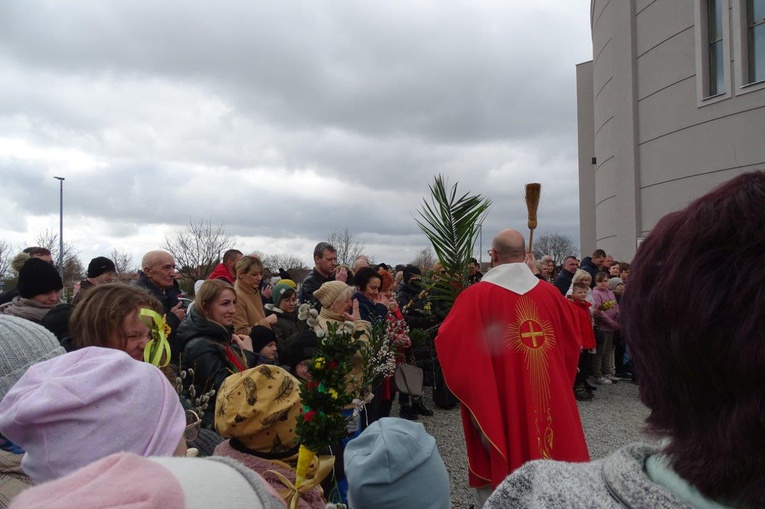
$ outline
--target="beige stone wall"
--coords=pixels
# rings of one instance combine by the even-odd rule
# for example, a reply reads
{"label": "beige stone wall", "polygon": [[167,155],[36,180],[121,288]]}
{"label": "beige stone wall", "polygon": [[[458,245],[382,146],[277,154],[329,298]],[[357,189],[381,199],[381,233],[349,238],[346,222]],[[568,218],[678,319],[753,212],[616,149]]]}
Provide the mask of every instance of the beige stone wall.
{"label": "beige stone wall", "polygon": [[[743,0],[726,0],[726,25],[730,41],[726,41],[726,55],[730,61],[726,71],[726,94],[710,99],[704,97],[699,76],[701,69],[699,12],[704,0],[594,0],[591,4],[593,52],[593,63],[577,65],[579,121],[579,150],[581,241],[583,255],[598,246],[619,259],[632,259],[639,239],[648,233],[663,215],[684,206],[716,185],[742,172],[765,168],[765,84],[743,86],[741,82],[741,62],[734,59],[737,53],[736,21]],[[597,157],[597,165],[591,165],[591,157]]]}

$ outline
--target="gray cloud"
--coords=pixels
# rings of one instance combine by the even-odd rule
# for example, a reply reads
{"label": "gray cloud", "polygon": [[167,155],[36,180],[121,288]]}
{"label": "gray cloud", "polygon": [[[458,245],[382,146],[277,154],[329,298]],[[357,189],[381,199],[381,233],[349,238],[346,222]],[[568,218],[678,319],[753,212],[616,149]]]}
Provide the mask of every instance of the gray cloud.
{"label": "gray cloud", "polygon": [[187,2],[49,2],[21,0],[0,3],[0,61],[4,94],[0,98],[0,170],[8,199],[0,208],[0,237],[18,235],[29,229],[24,218],[56,216],[58,194],[52,174],[66,174],[66,213],[77,219],[98,218],[107,223],[99,247],[146,235],[147,228],[178,227],[192,218],[211,218],[241,239],[286,239],[272,244],[280,249],[309,246],[345,225],[371,246],[391,246],[375,257],[399,263],[396,252],[410,257],[426,244],[413,219],[434,174],[445,174],[463,190],[480,193],[495,201],[485,225],[485,232],[525,223],[521,191],[524,183],[539,179],[545,187],[539,227],[578,237],[574,64],[589,58],[588,2],[487,3],[479,6],[457,2],[394,2],[381,5],[359,2]]}

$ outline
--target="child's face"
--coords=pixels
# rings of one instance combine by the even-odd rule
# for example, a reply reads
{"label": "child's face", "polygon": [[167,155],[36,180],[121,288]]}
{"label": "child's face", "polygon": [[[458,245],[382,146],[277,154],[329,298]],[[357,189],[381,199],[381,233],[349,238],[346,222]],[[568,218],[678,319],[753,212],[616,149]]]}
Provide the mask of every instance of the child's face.
{"label": "child's face", "polygon": [[310,362],[310,359],[306,359],[308,360],[298,363],[295,368],[295,373],[297,377],[301,379],[307,381],[311,381],[312,377],[308,369],[307,363]]}
{"label": "child's face", "polygon": [[614,288],[613,293],[616,295],[622,295],[624,288],[624,284],[620,283]]}
{"label": "child's face", "polygon": [[599,290],[607,290],[608,288],[608,280],[601,280],[603,281],[596,282],[596,285]]}
{"label": "child's face", "polygon": [[572,292],[572,296],[575,300],[580,301],[584,301],[586,298],[587,294],[587,290],[585,289],[579,288],[575,288]]}
{"label": "child's face", "polygon": [[259,354],[263,357],[270,360],[275,360],[277,352],[277,343],[274,341],[272,341],[262,348]]}

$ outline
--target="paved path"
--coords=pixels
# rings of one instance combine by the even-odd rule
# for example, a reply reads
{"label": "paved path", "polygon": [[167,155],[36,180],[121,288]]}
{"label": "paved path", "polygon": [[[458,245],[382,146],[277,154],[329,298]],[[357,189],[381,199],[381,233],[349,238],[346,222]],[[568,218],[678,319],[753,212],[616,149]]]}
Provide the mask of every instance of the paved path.
{"label": "paved path", "polygon": [[[611,386],[598,386],[594,400],[587,402],[579,402],[580,413],[591,457],[597,459],[626,444],[640,440],[651,440],[641,433],[644,420],[649,412],[638,399],[638,386],[628,382],[621,382]],[[467,470],[466,455],[459,409],[441,410],[433,406],[429,387],[425,387],[427,392],[424,398],[427,406],[434,410],[435,415],[431,417],[421,417],[419,421],[423,423],[428,431],[436,438],[439,449],[449,472],[451,481],[451,498],[454,509],[467,509],[472,502],[467,487]],[[392,416],[398,416],[397,404],[392,410]]]}

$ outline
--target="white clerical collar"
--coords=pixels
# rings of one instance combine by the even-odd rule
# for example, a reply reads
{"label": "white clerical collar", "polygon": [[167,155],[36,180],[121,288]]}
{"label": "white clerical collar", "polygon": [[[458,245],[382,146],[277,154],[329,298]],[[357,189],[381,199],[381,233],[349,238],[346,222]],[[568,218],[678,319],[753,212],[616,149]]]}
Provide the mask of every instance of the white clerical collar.
{"label": "white clerical collar", "polygon": [[495,284],[517,294],[522,295],[534,288],[539,282],[538,278],[534,276],[526,264],[522,263],[508,263],[496,266],[487,272],[484,276],[481,281]]}

